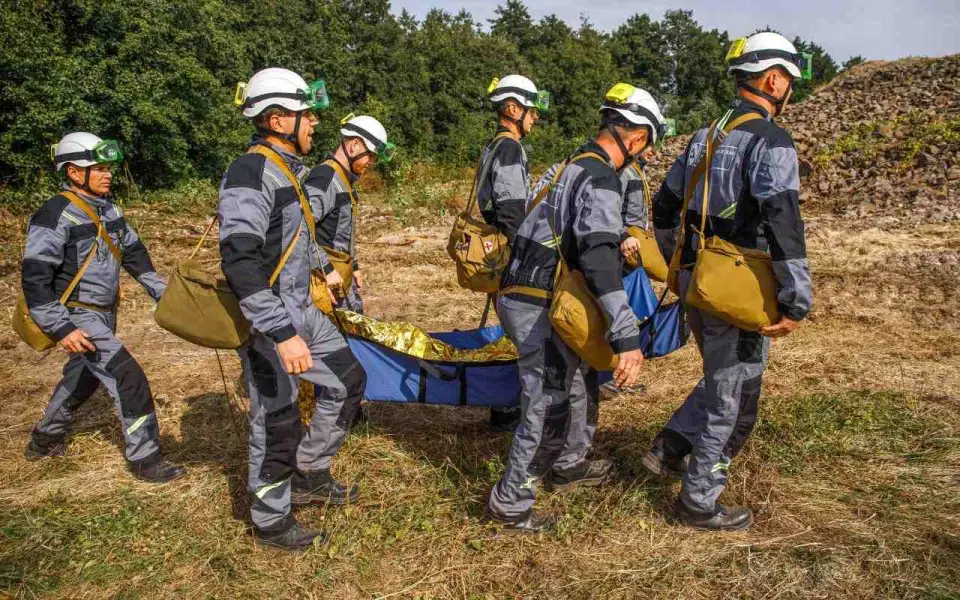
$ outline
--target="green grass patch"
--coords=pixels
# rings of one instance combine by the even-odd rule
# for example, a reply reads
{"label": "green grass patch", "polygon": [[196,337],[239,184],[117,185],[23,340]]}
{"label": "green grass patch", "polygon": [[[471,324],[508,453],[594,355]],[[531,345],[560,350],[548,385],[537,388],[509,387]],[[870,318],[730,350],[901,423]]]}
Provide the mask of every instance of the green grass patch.
{"label": "green grass patch", "polygon": [[896,456],[909,460],[945,448],[945,443],[939,436],[942,426],[919,415],[908,397],[901,393],[856,391],[839,395],[819,394],[804,396],[770,399],[762,410],[755,437],[755,446],[765,461],[775,464],[783,474],[799,474],[822,461],[837,460],[865,460]]}
{"label": "green grass patch", "polygon": [[144,581],[154,585],[163,584],[170,575],[164,572],[164,554],[151,551],[152,540],[165,546],[169,546],[168,536],[186,536],[176,513],[166,513],[161,521],[156,519],[142,497],[138,498],[129,490],[125,490],[106,503],[87,506],[71,504],[65,496],[53,495],[42,506],[28,510],[11,512],[9,508],[0,512],[0,548],[0,589],[16,589],[51,590],[59,588],[65,581],[82,582],[100,586],[126,580]]}

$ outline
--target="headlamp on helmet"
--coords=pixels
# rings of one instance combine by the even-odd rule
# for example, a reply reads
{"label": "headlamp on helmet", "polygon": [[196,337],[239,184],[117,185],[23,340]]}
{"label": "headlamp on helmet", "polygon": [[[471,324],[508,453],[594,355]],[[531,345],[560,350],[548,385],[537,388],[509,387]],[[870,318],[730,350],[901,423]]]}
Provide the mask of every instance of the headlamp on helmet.
{"label": "headlamp on helmet", "polygon": [[733,41],[726,55],[725,60],[732,67],[749,63],[757,63],[764,60],[773,59],[780,59],[793,64],[799,69],[801,79],[806,80],[812,79],[813,72],[812,59],[812,53],[795,53],[784,50],[771,48],[745,52],[748,39],[744,37]]}

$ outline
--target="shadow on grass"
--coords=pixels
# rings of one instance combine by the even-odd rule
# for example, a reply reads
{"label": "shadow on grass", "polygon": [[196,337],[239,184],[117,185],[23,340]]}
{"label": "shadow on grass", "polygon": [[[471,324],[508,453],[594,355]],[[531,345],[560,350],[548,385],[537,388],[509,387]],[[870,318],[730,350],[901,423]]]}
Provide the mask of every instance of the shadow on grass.
{"label": "shadow on grass", "polygon": [[467,514],[475,518],[481,515],[490,489],[502,473],[511,438],[510,434],[491,432],[489,425],[489,408],[471,407],[369,402],[369,421],[354,431],[358,434],[386,435],[415,460],[422,461],[441,474],[443,487],[449,492],[466,499]]}
{"label": "shadow on grass", "polygon": [[244,522],[249,522],[250,503],[246,489],[247,469],[247,444],[246,413],[241,414],[238,409],[233,408],[224,394],[206,393],[184,399],[187,409],[182,413],[180,426],[182,441],[171,441],[168,447],[169,457],[189,464],[208,464],[218,467],[228,482],[233,517]]}

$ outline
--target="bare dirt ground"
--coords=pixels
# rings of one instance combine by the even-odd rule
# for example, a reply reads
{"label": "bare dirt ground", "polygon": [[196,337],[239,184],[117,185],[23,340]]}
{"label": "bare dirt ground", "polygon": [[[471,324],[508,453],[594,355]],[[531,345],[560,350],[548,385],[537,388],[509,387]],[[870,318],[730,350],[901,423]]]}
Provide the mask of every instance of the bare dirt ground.
{"label": "bare dirt ground", "polygon": [[[124,471],[119,429],[109,399],[101,392],[79,411],[67,458],[26,463],[22,450],[59,376],[64,356],[58,349],[40,356],[18,341],[8,324],[18,285],[23,220],[4,216],[0,245],[0,499],[0,596],[66,598],[292,597],[299,598],[960,598],[960,321],[960,224],[931,225],[900,233],[871,229],[826,213],[808,215],[808,239],[816,287],[816,308],[803,328],[774,345],[761,403],[762,420],[745,452],[735,462],[725,501],[753,506],[758,518],[752,532],[729,535],[703,534],[672,524],[668,513],[676,488],[644,476],[639,460],[655,433],[699,377],[696,351],[691,347],[645,365],[644,392],[604,401],[595,452],[615,459],[620,475],[610,486],[563,495],[541,493],[540,506],[567,514],[556,534],[533,538],[497,536],[478,521],[486,492],[499,475],[509,438],[487,432],[484,410],[373,404],[370,422],[351,435],[335,463],[336,475],[362,485],[363,501],[345,509],[299,509],[302,522],[327,529],[331,542],[298,556],[255,546],[246,529],[245,443],[226,399],[215,352],[189,345],[154,325],[147,296],[127,277],[118,333],[146,370],[156,396],[166,454],[190,467],[187,478],[159,488],[136,482]],[[458,288],[451,264],[443,249],[451,218],[426,210],[410,210],[399,221],[375,194],[364,205],[360,256],[369,285],[365,298],[370,316],[411,321],[431,331],[470,327],[479,320],[483,298]],[[204,226],[202,216],[174,216],[136,206],[129,210],[163,274],[188,251]],[[235,355],[221,353],[231,387],[240,372]]]}

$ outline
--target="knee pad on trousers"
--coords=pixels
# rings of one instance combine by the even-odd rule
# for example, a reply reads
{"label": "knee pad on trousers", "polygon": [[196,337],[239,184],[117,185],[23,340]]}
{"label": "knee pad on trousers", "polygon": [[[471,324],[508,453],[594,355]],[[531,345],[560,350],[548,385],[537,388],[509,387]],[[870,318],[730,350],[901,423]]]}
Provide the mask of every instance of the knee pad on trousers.
{"label": "knee pad on trousers", "polygon": [[530,465],[530,473],[536,476],[542,476],[551,468],[561,453],[566,440],[570,421],[570,403],[568,399],[560,403],[547,407],[545,414],[540,443]]}
{"label": "knee pad on trousers", "polygon": [[352,361],[345,374],[343,380],[348,395],[344,403],[337,421],[337,426],[343,429],[348,428],[353,422],[360,407],[366,385],[367,379],[366,373],[362,366],[349,350],[349,348],[346,348]]}
{"label": "knee pad on trousers", "polygon": [[740,330],[737,345],[737,355],[738,359],[741,363],[752,364],[761,363],[763,359],[763,336],[758,332],[751,332]]}
{"label": "knee pad on trousers", "polygon": [[99,379],[88,369],[84,368],[71,395],[65,402],[68,409],[73,410],[78,408],[95,394],[100,385]]}
{"label": "knee pad on trousers", "polygon": [[332,353],[323,359],[324,364],[330,369],[344,387],[347,397],[363,395],[367,379],[365,371],[348,346]]}
{"label": "knee pad on trousers", "polygon": [[137,418],[154,412],[154,404],[151,391],[145,374],[139,364],[123,346],[106,365],[105,370],[115,379],[122,414],[124,418]]}
{"label": "knee pad on trousers", "polygon": [[733,458],[741,451],[754,427],[758,416],[758,406],[762,383],[762,376],[742,382],[738,417],[732,433],[724,449],[724,455]]}
{"label": "knee pad on trousers", "polygon": [[266,414],[264,418],[265,440],[265,454],[260,468],[259,479],[264,482],[271,483],[284,480],[292,474],[296,465],[296,452],[303,433],[300,415],[299,407],[295,402],[276,411]]}
{"label": "knee pad on trousers", "polygon": [[278,375],[272,363],[259,352],[252,348],[246,350],[250,366],[253,384],[260,396],[268,398],[276,398],[279,393],[279,380]]}
{"label": "knee pad on trousers", "polygon": [[544,342],[543,352],[544,358],[544,370],[542,380],[544,389],[566,391],[567,364],[555,341],[551,338],[547,338]]}
{"label": "knee pad on trousers", "polygon": [[335,425],[342,429],[347,429],[353,421],[356,414],[359,409],[365,388],[367,379],[365,371],[348,346],[347,346],[332,353],[323,359],[324,364],[332,371],[344,388],[346,396],[342,403],[340,412]]}

